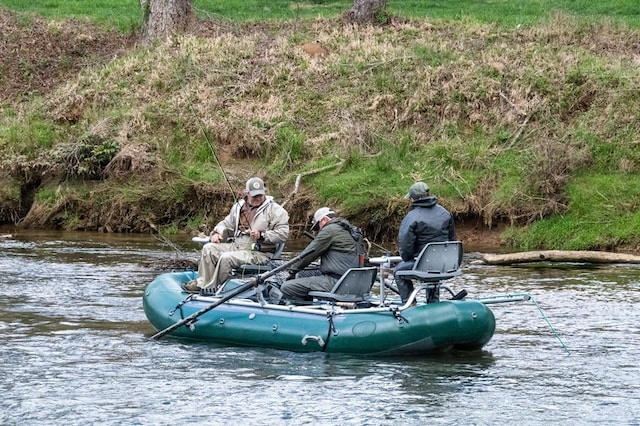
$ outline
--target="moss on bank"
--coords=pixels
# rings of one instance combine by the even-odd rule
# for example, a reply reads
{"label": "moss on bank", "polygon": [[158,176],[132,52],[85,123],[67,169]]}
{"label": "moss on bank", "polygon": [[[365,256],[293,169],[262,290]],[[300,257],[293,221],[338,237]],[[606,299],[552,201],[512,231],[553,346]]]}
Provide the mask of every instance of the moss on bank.
{"label": "moss on bank", "polygon": [[[223,215],[248,176],[263,175],[275,197],[286,202],[294,222],[301,226],[318,205],[331,204],[363,227],[370,239],[392,240],[407,206],[402,196],[412,181],[423,178],[459,222],[472,221],[487,229],[503,223],[514,226],[503,235],[505,244],[529,248],[607,248],[640,245],[638,206],[640,202],[640,76],[637,53],[640,42],[639,31],[606,24],[586,24],[560,15],[536,27],[511,29],[468,22],[397,21],[386,27],[357,28],[332,19],[218,27],[215,22],[202,22],[192,34],[146,48],[134,48],[112,62],[97,61],[52,91],[22,103],[14,99],[3,103],[0,144],[3,159],[1,176],[16,203],[12,209],[2,205],[0,221],[19,221],[26,226],[140,232],[197,228],[209,225]],[[329,51],[328,56],[311,57],[300,45],[316,40]],[[291,196],[297,176],[302,176],[300,190]],[[15,194],[16,180],[21,183],[19,202]]]}

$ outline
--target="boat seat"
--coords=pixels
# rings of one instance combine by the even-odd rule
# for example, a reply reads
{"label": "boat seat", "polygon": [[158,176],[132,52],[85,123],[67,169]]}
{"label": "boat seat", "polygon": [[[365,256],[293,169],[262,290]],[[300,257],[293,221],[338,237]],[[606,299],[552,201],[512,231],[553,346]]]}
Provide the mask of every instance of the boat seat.
{"label": "boat seat", "polygon": [[404,271],[399,271],[395,272],[395,276],[399,278],[415,280],[423,283],[430,282],[437,282],[449,279],[462,274],[461,267],[463,252],[462,241],[448,241],[446,242],[438,242],[428,243],[423,249],[416,259],[413,269]]}
{"label": "boat seat", "polygon": [[308,295],[321,300],[328,300],[332,302],[344,302],[355,303],[364,301],[369,298],[370,292],[377,276],[378,267],[361,267],[359,268],[351,268],[340,277],[330,292],[316,291],[310,291]]}
{"label": "boat seat", "polygon": [[284,242],[276,245],[276,248],[272,256],[270,261],[265,264],[243,264],[238,269],[234,269],[234,273],[239,276],[243,277],[257,275],[269,271],[277,266],[273,261],[275,260],[279,260],[281,256],[284,249],[285,244]]}

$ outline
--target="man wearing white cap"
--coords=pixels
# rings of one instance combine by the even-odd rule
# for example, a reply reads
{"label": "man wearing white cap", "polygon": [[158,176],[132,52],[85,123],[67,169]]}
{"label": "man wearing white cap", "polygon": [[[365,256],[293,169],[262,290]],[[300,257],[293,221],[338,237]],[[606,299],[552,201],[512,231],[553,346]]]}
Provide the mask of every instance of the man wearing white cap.
{"label": "man wearing white cap", "polygon": [[[297,304],[309,304],[313,299],[308,296],[309,291],[331,291],[336,282],[348,269],[359,266],[359,247],[362,243],[360,235],[354,237],[351,226],[347,220],[336,216],[335,212],[328,207],[322,207],[315,212],[313,219],[311,231],[317,227],[319,231],[313,240],[300,254],[300,260],[290,267],[290,278],[282,284],[281,291],[286,299]],[[320,258],[320,275],[298,278],[294,278],[296,273],[318,258]]]}
{"label": "man wearing white cap", "polygon": [[[453,218],[449,211],[437,203],[437,197],[430,194],[427,184],[423,182],[415,182],[404,197],[412,200],[412,210],[406,215],[401,223],[399,231],[399,251],[402,261],[395,267],[395,272],[402,270],[409,270],[413,268],[415,260],[426,244],[432,242],[451,241],[455,239],[455,230]],[[414,288],[412,281],[396,277],[396,281],[403,305],[407,301]],[[438,299],[435,294],[434,299]]]}
{"label": "man wearing white cap", "polygon": [[256,176],[246,181],[245,196],[233,205],[229,214],[215,226],[210,236],[210,242],[204,245],[199,265],[197,279],[186,284],[185,289],[190,292],[198,293],[203,289],[216,289],[232,276],[232,270],[244,264],[264,264],[269,261],[278,244],[286,242],[289,231],[289,216],[286,210],[274,201],[273,197],[266,195],[264,181]]}

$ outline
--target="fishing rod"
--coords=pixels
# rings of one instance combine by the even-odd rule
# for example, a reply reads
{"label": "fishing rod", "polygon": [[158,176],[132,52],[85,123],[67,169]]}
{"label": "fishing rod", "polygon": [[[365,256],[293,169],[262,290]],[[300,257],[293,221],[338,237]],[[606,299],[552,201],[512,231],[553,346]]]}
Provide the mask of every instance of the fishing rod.
{"label": "fishing rod", "polygon": [[216,161],[231,192],[235,202],[237,203],[238,201],[236,194],[228,178],[213,146],[206,130],[205,131],[204,123],[196,112],[190,100],[186,100],[188,101],[189,108],[193,115],[196,119],[198,126],[214,157]]}
{"label": "fishing rod", "polygon": [[523,301],[531,301],[537,308],[541,316],[547,324],[555,336],[569,356],[571,352],[562,339],[549,320],[536,300],[530,295],[526,293],[516,293],[518,294],[513,294],[490,296],[482,297],[475,299],[486,305],[516,302]]}
{"label": "fishing rod", "polygon": [[[252,230],[251,224],[248,217],[246,211],[239,204],[239,201],[228,177],[222,165],[210,139],[208,133],[205,128],[204,123],[193,107],[191,102],[188,98],[187,100],[189,108],[196,120],[199,128],[213,155],[213,156],[221,171],[234,200],[234,203],[239,205],[239,213],[240,215],[244,216],[244,218],[250,231]],[[239,222],[238,225],[239,228]]]}

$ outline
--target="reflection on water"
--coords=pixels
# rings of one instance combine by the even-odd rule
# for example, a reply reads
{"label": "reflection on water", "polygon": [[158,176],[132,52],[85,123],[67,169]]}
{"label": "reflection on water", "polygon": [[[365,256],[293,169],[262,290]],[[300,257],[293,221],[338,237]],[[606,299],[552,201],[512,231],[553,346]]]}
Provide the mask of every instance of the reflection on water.
{"label": "reflection on water", "polygon": [[[265,349],[230,347],[165,339],[157,342],[148,338],[154,332],[146,321],[141,304],[142,291],[156,272],[143,265],[173,256],[170,249],[151,237],[89,234],[34,234],[0,242],[0,369],[2,394],[0,424],[238,424],[390,424],[399,423],[421,425],[427,421],[444,424],[575,424],[592,423],[640,425],[640,374],[636,365],[640,334],[638,310],[634,306],[640,299],[640,270],[637,266],[611,265],[596,267],[494,267],[465,265],[465,274],[449,283],[456,289],[466,288],[471,298],[503,293],[527,293],[533,296],[572,354],[567,354],[533,303],[491,305],[497,320],[496,336],[481,352],[448,354],[426,358],[375,358],[316,353],[301,354]],[[197,249],[186,243],[183,248],[197,257]]]}

